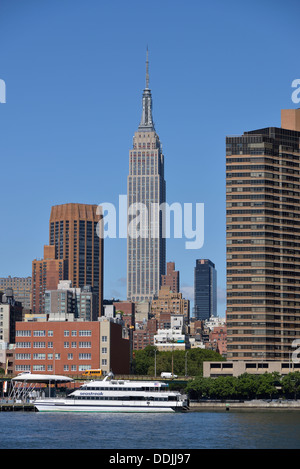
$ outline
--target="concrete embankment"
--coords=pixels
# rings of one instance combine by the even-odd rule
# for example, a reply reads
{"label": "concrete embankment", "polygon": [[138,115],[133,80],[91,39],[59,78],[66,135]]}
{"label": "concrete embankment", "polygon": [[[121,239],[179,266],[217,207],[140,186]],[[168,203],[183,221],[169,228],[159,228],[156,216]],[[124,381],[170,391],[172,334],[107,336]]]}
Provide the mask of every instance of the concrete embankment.
{"label": "concrete embankment", "polygon": [[300,400],[288,401],[281,400],[268,402],[263,400],[251,400],[253,401],[235,402],[215,402],[211,401],[199,402],[189,402],[189,411],[216,411],[245,410],[249,411],[250,410],[296,410],[300,411]]}

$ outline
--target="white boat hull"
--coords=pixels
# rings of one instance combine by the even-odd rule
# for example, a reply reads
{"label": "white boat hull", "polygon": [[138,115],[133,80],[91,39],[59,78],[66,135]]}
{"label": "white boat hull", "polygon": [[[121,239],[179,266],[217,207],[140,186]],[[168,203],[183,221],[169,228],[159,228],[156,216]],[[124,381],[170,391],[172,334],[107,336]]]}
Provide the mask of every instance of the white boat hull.
{"label": "white boat hull", "polygon": [[113,380],[108,380],[108,376],[102,380],[97,380],[85,383],[73,392],[66,398],[44,398],[35,400],[34,405],[39,412],[135,412],[144,413],[157,412],[155,413],[186,411],[188,404],[186,397],[175,391],[167,391],[167,384],[158,382]]}
{"label": "white boat hull", "polygon": [[69,401],[63,400],[50,399],[43,401],[44,400],[34,402],[36,409],[40,412],[106,412],[141,413],[172,413],[186,410],[185,406],[178,406],[178,403],[166,405],[153,405],[152,403],[141,405],[141,403],[127,405],[123,405],[111,403],[107,403],[106,405],[94,403],[93,405],[88,403],[84,404],[68,400]]}

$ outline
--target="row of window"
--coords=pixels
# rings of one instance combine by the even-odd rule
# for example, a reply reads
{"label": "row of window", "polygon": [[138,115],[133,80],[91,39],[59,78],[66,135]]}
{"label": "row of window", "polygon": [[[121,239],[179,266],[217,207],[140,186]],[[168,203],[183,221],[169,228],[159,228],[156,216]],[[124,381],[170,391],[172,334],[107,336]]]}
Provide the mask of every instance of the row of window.
{"label": "row of window", "polygon": [[[32,348],[46,348],[46,343],[44,342],[33,342],[33,344],[30,342],[17,342],[16,344],[16,348],[31,348],[32,345]],[[92,348],[92,346],[91,342],[79,342],[78,344],[75,342],[71,342],[71,348],[82,348]],[[48,342],[47,344],[47,348],[53,348],[53,342]],[[68,342],[64,342],[64,348],[70,348],[70,343]],[[102,347],[102,353],[107,353],[107,347]]]}
{"label": "row of window", "polygon": [[[42,364],[32,365],[16,364],[16,372],[45,372],[46,370],[51,373],[54,369],[54,368],[52,364],[48,364],[47,366]],[[69,371],[81,373],[82,372],[91,367],[87,364],[76,365],[74,364],[70,365],[64,364],[64,372],[69,372]],[[102,366],[103,366],[107,365],[107,360],[103,358],[102,362]]]}
{"label": "row of window", "polygon": [[165,401],[171,401],[176,400],[176,397],[167,396],[165,397],[156,397],[150,396],[152,397],[142,396],[68,396],[68,398],[78,400],[107,400],[111,401],[115,400],[120,401]]}
{"label": "row of window", "polygon": [[[17,353],[16,356],[16,360],[31,360],[31,354],[29,353]],[[45,360],[46,358],[46,354],[44,353],[33,353],[32,356],[33,360]],[[91,354],[87,353],[81,353],[77,356],[79,360],[91,360]],[[47,359],[50,360],[60,360],[61,358],[61,354],[56,352],[54,357],[53,354],[47,354]],[[67,360],[73,360],[73,353],[69,353],[67,358],[69,359]]]}
{"label": "row of window", "polygon": [[[46,337],[46,331],[44,330],[33,330],[35,331],[27,330],[17,330],[16,332],[16,336],[19,337],[31,337],[32,334],[33,336],[34,337]],[[70,332],[71,332],[71,336],[76,337],[78,332],[79,337],[89,336],[93,335],[91,330],[78,330],[80,331],[74,330],[70,331],[65,329],[64,333],[65,338],[66,337],[70,336]],[[48,330],[48,334],[47,332],[48,337],[53,337],[54,333],[53,330]]]}

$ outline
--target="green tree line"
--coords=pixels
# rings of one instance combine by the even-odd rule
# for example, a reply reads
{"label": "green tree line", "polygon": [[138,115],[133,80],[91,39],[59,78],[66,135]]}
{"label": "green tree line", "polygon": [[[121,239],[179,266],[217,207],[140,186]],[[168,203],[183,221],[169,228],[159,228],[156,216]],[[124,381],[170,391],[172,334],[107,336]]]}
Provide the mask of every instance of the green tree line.
{"label": "green tree line", "polygon": [[224,361],[224,358],[219,354],[214,351],[203,349],[191,349],[187,351],[183,350],[165,351],[160,351],[154,346],[148,346],[141,350],[135,351],[133,357],[133,373],[139,375],[146,375],[155,376],[155,362],[156,364],[156,376],[160,376],[161,372],[172,372],[179,376],[202,376],[203,372],[203,361]]}
{"label": "green tree line", "polygon": [[278,372],[272,373],[265,373],[261,375],[254,375],[245,373],[237,377],[227,376],[220,376],[216,378],[205,378],[198,376],[192,381],[188,383],[185,390],[191,399],[201,399],[205,398],[214,399],[238,399],[242,400],[257,399],[275,399],[279,398],[290,399],[295,399],[300,398],[300,372],[292,372],[284,376],[280,376]]}

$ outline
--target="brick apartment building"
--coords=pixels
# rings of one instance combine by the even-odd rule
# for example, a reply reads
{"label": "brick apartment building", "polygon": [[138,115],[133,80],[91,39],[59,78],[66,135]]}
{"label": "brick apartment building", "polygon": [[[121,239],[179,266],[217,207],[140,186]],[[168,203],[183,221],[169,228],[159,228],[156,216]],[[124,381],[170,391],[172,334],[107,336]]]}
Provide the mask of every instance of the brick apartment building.
{"label": "brick apartment building", "polygon": [[223,356],[226,356],[227,348],[227,329],[225,325],[223,326],[217,326],[213,328],[209,335],[209,346],[211,347]]}
{"label": "brick apartment building", "polygon": [[45,305],[44,298],[46,290],[55,290],[60,280],[64,279],[66,275],[66,261],[62,259],[55,259],[55,246],[44,246],[44,259],[35,259],[32,263],[32,310],[33,314],[45,314]]}
{"label": "brick apartment building", "polygon": [[36,373],[78,375],[87,369],[102,369],[104,373],[112,372],[116,374],[129,374],[130,368],[130,340],[123,337],[123,328],[120,323],[106,318],[102,318],[98,321],[57,321],[35,322],[16,322],[16,342],[14,372],[18,373],[25,371]]}

